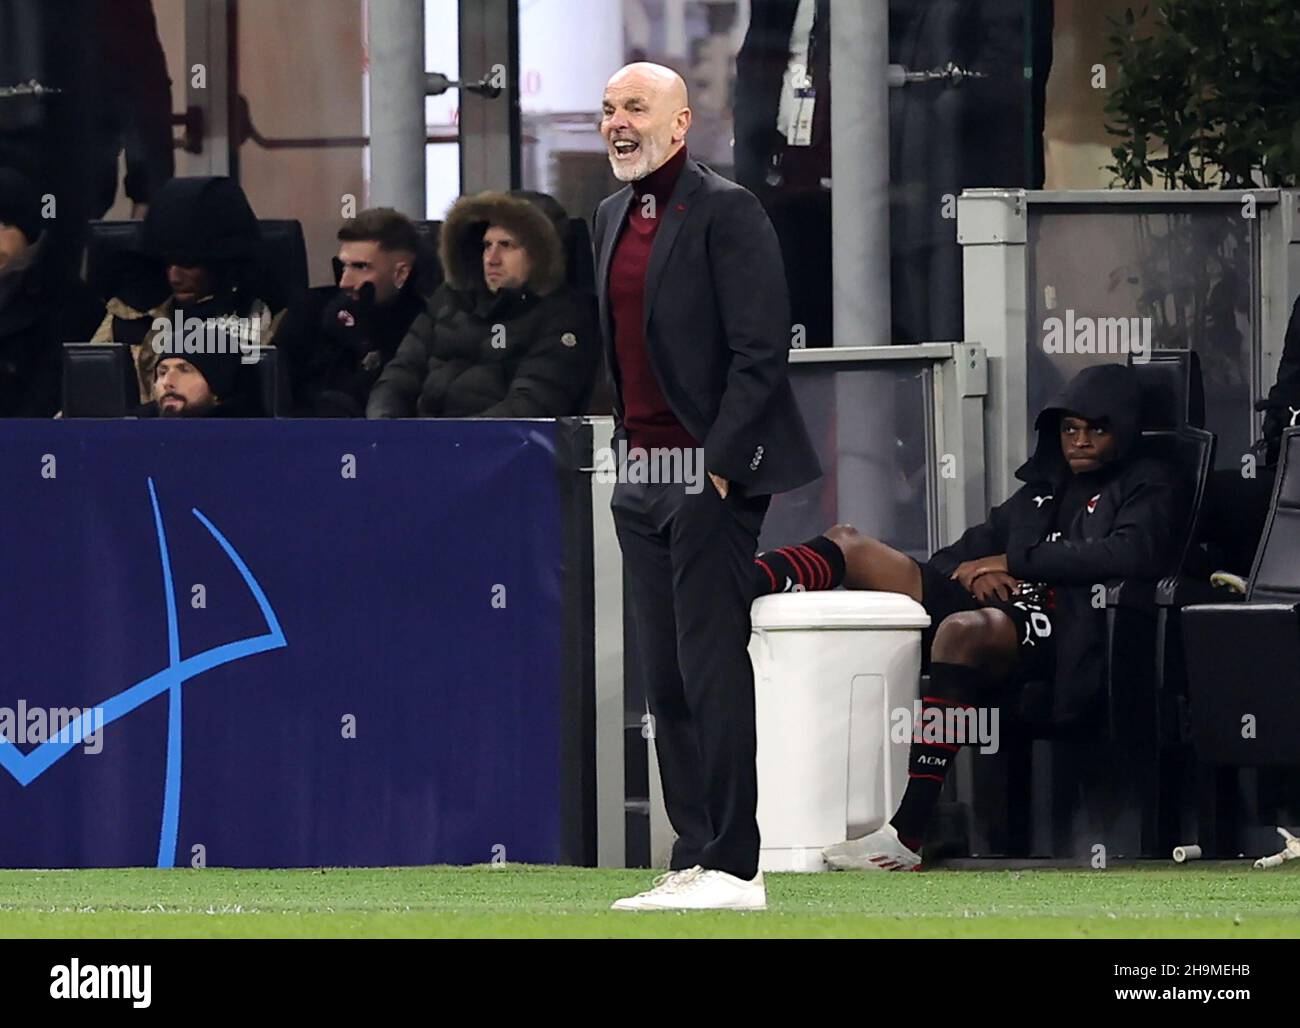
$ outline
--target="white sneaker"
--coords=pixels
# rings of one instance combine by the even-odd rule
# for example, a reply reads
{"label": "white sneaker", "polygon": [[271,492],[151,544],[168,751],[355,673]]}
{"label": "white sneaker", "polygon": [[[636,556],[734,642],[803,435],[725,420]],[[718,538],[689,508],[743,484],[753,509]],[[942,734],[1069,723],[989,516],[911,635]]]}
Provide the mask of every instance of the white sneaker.
{"label": "white sneaker", "polygon": [[652,909],[644,902],[651,897],[659,897],[671,893],[677,886],[679,880],[683,882],[703,871],[700,865],[691,868],[667,872],[656,877],[653,881],[651,889],[629,897],[622,898],[613,903],[611,909],[618,910],[633,910]]}
{"label": "white sneaker", "polygon": [[893,826],[887,823],[878,830],[858,839],[835,844],[823,850],[823,855],[832,870],[859,870],[914,871],[919,869],[922,857],[903,844]]}
{"label": "white sneaker", "polygon": [[655,886],[652,890],[615,902],[612,909],[625,910],[677,910],[700,909],[766,910],[766,895],[761,870],[750,882],[718,870],[707,870],[697,866],[692,868],[662,876],[655,880]]}

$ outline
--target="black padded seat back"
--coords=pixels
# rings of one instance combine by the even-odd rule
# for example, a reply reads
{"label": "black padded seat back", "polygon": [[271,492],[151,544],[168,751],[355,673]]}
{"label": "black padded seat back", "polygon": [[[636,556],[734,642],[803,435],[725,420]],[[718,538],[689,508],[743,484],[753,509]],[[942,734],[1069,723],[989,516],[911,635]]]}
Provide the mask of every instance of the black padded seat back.
{"label": "black padded seat back", "polygon": [[1129,362],[1137,375],[1142,394],[1142,426],[1147,429],[1175,429],[1183,425],[1202,428],[1205,422],[1205,398],[1199,358],[1194,351],[1174,349],[1152,349],[1148,361],[1141,363]]}
{"label": "black padded seat back", "polygon": [[1181,574],[1186,572],[1197,535],[1201,509],[1214,462],[1217,437],[1202,428],[1184,425],[1175,430],[1149,430],[1142,433],[1142,453],[1164,461],[1178,470],[1187,490],[1186,522],[1180,528],[1179,545],[1172,565],[1166,574]]}
{"label": "black padded seat back", "polygon": [[307,254],[304,233],[300,222],[292,219],[260,219],[258,223],[262,239],[258,265],[258,279],[261,297],[274,313],[289,306],[307,291],[309,280]]}
{"label": "black padded seat back", "polygon": [[93,220],[87,225],[85,280],[94,295],[103,303],[117,296],[136,309],[147,309],[164,302],[170,293],[165,269],[160,262],[144,254],[141,249],[142,222]]}
{"label": "black padded seat back", "polygon": [[1248,597],[1249,602],[1300,602],[1300,427],[1286,429],[1281,437],[1279,462],[1270,508],[1252,569]]}
{"label": "black padded seat back", "polygon": [[263,415],[267,417],[275,417],[281,414],[280,364],[278,350],[274,345],[260,348],[256,367],[257,375],[258,393]]}
{"label": "black padded seat back", "polygon": [[570,218],[565,242],[567,279],[570,286],[578,291],[594,295],[596,290],[593,242],[586,221],[580,218]]}
{"label": "black padded seat back", "polygon": [[[91,221],[88,228],[85,282],[103,301],[117,295],[139,310],[143,302],[153,306],[166,300],[170,292],[161,262],[143,253],[142,246],[143,221]],[[259,297],[275,312],[285,308],[306,291],[308,283],[308,268],[305,238],[300,221],[289,219],[265,219],[258,222],[262,240],[257,262],[256,277]]]}
{"label": "black padded seat back", "polygon": [[62,413],[65,418],[121,418],[139,404],[138,389],[129,347],[120,343],[70,343],[63,343],[62,362]]}
{"label": "black padded seat back", "polygon": [[439,255],[439,245],[442,221],[426,221],[413,222],[420,239],[421,248],[417,256],[420,272],[416,287],[421,296],[429,297],[445,281],[445,273]]}

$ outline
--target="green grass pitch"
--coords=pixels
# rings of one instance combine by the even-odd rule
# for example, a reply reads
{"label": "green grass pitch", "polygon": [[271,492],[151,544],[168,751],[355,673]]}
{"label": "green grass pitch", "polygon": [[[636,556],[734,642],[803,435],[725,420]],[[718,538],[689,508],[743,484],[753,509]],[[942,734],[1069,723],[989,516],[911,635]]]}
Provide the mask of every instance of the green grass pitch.
{"label": "green grass pitch", "polygon": [[766,876],[769,909],[765,912],[624,913],[607,910],[613,899],[649,886],[649,871],[506,866],[247,871],[226,869],[0,870],[0,937],[292,937],[1148,937],[1300,937],[1300,862],[1261,872],[1242,862],[1097,870],[956,871],[934,870],[916,874],[771,874]]}

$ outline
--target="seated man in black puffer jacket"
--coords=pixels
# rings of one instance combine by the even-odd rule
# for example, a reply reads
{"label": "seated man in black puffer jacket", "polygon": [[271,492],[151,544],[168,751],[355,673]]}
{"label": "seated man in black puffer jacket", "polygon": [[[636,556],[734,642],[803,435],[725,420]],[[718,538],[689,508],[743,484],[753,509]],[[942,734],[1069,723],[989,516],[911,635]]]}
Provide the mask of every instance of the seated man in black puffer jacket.
{"label": "seated man in black puffer jacket", "polygon": [[549,213],[526,198],[500,193],[485,193],[457,200],[449,212],[440,237],[440,255],[447,279],[433,294],[370,393],[366,414],[369,418],[421,417],[555,417],[577,414],[591,386],[599,356],[594,300],[566,287],[563,246],[556,225],[558,209]]}

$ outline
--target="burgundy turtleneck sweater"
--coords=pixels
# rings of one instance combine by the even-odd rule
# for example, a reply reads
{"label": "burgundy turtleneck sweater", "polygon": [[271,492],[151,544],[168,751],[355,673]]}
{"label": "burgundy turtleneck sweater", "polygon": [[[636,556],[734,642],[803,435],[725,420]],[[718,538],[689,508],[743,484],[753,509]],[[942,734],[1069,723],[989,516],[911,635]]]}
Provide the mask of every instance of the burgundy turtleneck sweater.
{"label": "burgundy turtleneck sweater", "polygon": [[[650,364],[644,332],[644,308],[646,275],[654,238],[688,153],[684,147],[643,179],[632,183],[633,195],[629,213],[611,260],[608,282],[609,305],[612,314],[616,360],[618,364],[624,422],[630,447],[699,448],[699,444],[676,418],[664,396]],[[644,217],[646,195],[653,194],[655,218]]]}

